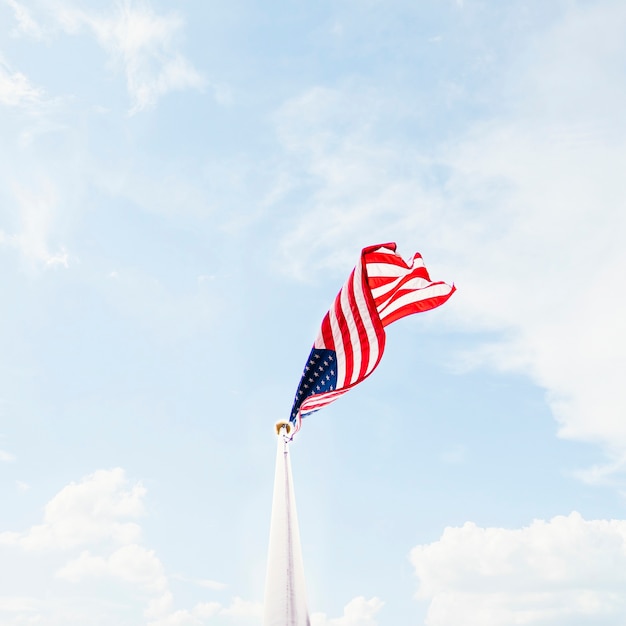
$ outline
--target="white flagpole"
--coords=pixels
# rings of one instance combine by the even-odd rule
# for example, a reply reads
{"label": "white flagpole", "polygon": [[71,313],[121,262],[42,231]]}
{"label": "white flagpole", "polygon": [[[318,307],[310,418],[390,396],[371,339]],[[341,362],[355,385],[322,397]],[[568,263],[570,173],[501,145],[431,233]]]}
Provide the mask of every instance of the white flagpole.
{"label": "white flagpole", "polygon": [[310,626],[307,606],[304,573],[294,491],[289,453],[289,435],[291,428],[290,422],[280,422],[275,426],[278,434],[276,465],[268,558],[264,608],[264,626]]}

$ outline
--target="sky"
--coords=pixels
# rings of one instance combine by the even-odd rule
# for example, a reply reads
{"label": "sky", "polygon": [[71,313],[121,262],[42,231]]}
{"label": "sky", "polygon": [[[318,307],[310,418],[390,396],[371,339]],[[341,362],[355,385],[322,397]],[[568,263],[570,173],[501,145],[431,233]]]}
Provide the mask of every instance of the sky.
{"label": "sky", "polygon": [[288,417],[299,377],[322,318],[365,246],[395,241],[404,259],[420,251],[433,279],[456,283],[457,291],[444,307],[400,320],[387,329],[387,350],[375,374],[335,403],[305,420],[290,449],[312,626],[622,626],[626,621],[626,411],[622,380],[626,365],[624,164],[626,156],[626,6],[622,0],[381,0],[160,1],[0,0],[0,626],[249,626],[261,624],[276,442],[272,425]]}

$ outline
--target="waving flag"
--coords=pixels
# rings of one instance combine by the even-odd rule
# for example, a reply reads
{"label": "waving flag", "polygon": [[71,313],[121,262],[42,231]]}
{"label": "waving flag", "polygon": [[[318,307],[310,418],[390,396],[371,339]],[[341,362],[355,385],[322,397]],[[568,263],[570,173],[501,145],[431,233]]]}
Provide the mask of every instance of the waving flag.
{"label": "waving flag", "polygon": [[301,418],[329,404],[370,375],[380,362],[385,346],[385,326],[407,315],[432,309],[444,303],[456,288],[443,282],[432,282],[420,254],[416,253],[409,265],[396,252],[396,243],[389,243],[368,247],[362,250],[360,261],[337,296],[333,305],[324,318],[320,331],[310,354],[297,390],[290,418],[296,431],[300,428]]}

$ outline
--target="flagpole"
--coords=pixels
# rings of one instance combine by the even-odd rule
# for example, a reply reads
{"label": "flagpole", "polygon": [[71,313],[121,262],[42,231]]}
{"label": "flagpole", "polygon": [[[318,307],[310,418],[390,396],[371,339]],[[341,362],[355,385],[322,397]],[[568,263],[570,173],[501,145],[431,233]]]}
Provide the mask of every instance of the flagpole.
{"label": "flagpole", "polygon": [[310,626],[307,606],[304,573],[289,450],[291,439],[292,425],[288,422],[278,422],[276,426],[277,440],[277,450],[272,513],[271,519],[264,607],[264,626]]}

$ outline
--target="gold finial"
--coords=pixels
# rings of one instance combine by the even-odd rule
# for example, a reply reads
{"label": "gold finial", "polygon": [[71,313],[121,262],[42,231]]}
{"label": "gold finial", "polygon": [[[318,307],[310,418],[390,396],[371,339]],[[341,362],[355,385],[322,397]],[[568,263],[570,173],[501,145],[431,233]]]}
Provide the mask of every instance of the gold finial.
{"label": "gold finial", "polygon": [[281,431],[284,427],[286,430],[286,434],[289,436],[293,428],[291,422],[283,420],[276,422],[275,427],[277,436],[281,434]]}

